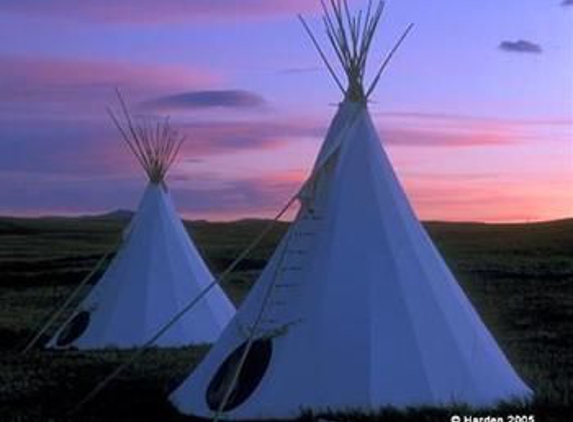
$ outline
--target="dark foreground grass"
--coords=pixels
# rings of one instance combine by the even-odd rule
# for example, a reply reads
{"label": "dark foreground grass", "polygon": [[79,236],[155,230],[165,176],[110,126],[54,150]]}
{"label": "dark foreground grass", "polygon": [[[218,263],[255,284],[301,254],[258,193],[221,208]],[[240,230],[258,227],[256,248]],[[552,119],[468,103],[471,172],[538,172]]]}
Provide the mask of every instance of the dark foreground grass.
{"label": "dark foreground grass", "polygon": [[[111,422],[151,421],[166,422],[187,420],[172,409],[166,399],[169,392],[182,381],[207,351],[207,347],[159,350],[151,350],[110,384],[104,391],[77,413],[69,414],[75,405],[104,377],[132,355],[133,351],[53,352],[36,349],[25,355],[19,353],[40,323],[86,274],[99,258],[112,247],[125,223],[122,219],[85,218],[81,219],[40,219],[32,220],[0,219],[0,422],[54,421]],[[533,403],[508,403],[493,409],[474,410],[461,406],[451,408],[383,409],[371,416],[349,410],[346,414],[305,415],[300,420],[371,421],[449,421],[453,415],[498,416],[509,422],[508,415],[534,416],[536,421],[573,421],[571,398],[573,383],[573,220],[523,225],[499,225],[431,223],[426,226],[477,309],[520,374],[537,393]],[[192,223],[189,228],[212,269],[220,273],[267,223],[255,220],[231,223]],[[235,302],[239,304],[287,226],[282,223],[240,267],[224,286]]]}

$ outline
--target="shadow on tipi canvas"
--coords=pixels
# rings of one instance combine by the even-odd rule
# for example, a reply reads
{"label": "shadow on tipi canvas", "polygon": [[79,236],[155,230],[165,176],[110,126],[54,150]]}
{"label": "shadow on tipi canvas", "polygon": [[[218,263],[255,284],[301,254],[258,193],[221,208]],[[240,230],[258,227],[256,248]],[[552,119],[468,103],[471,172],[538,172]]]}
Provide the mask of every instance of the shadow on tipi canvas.
{"label": "shadow on tipi canvas", "polygon": [[230,420],[255,420],[295,418],[304,410],[343,412],[349,410],[372,412],[382,407],[437,406],[460,403],[476,406],[489,406],[504,400],[529,398],[532,393],[518,376],[466,297],[414,213],[383,148],[368,111],[368,99],[388,61],[382,64],[367,90],[363,82],[367,54],[382,11],[383,2],[363,13],[361,23],[350,16],[343,3],[333,3],[325,18],[330,40],[348,80],[346,89],[329,64],[329,69],[345,96],[329,129],[309,179],[299,193],[300,210],[251,292],[220,338],[200,365],[169,397],[181,413],[207,418]]}

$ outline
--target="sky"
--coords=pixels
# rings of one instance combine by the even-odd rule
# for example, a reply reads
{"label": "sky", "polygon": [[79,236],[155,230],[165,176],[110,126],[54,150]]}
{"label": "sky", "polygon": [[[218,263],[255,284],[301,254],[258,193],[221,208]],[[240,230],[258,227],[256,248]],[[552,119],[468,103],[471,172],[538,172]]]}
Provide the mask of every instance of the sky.
{"label": "sky", "polygon": [[[71,0],[3,0],[0,4],[0,152],[0,215],[26,216],[92,214],[118,209],[135,209],[146,184],[145,175],[127,149],[106,112],[106,106],[117,107],[114,89],[120,88],[134,113],[141,115],[167,115],[187,140],[179,159],[168,175],[168,182],[178,210],[185,218],[217,220],[273,216],[298,189],[308,173],[341,96],[296,17],[303,13],[324,47],[328,47],[321,24],[319,0],[138,0],[78,2]],[[388,0],[367,68],[370,77],[409,22],[416,25],[380,81],[369,107],[383,144],[420,219],[427,220],[506,222],[547,220],[573,217],[573,0],[484,0],[478,3],[443,0]],[[352,8],[364,7],[365,1],[349,1]]]}

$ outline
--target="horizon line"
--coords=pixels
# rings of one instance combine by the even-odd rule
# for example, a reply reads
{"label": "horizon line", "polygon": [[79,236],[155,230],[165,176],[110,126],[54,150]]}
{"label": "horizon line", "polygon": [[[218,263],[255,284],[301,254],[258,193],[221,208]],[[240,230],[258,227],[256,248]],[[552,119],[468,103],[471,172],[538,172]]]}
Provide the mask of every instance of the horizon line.
{"label": "horizon line", "polygon": [[[53,219],[80,219],[103,218],[114,219],[113,214],[128,213],[135,214],[137,211],[126,209],[114,209],[116,210],[90,213],[60,213],[48,214],[26,215],[0,214],[0,219],[32,220]],[[573,220],[573,214],[566,216],[547,219],[530,219],[490,221],[470,220],[453,220],[430,218],[432,219],[419,219],[420,223],[467,224],[492,225],[509,225],[532,224],[540,224],[553,223]],[[179,214],[180,217],[183,222],[203,222],[216,224],[219,223],[236,223],[246,221],[268,221],[273,219],[272,217],[256,216],[250,216],[213,219],[207,218],[192,218]],[[281,222],[292,222],[291,218],[278,220]]]}

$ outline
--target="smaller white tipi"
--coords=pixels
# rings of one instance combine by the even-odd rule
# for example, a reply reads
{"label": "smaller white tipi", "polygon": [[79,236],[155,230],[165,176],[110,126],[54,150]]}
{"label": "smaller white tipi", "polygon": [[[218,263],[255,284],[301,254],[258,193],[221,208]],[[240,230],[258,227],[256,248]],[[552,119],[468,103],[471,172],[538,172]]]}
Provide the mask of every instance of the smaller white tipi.
{"label": "smaller white tipi", "polygon": [[181,413],[218,420],[266,420],[298,418],[305,409],[316,412],[375,411],[383,407],[439,406],[464,403],[473,406],[489,406],[505,400],[529,398],[532,393],[516,373],[458,284],[413,211],[381,143],[368,111],[368,98],[387,62],[383,63],[368,89],[362,86],[367,54],[382,11],[382,3],[353,18],[344,3],[332,0],[333,13],[327,12],[325,19],[328,34],[348,81],[346,89],[333,73],[345,96],[328,131],[310,178],[298,195],[300,210],[248,296],[217,342],[194,372],[169,397]]}
{"label": "smaller white tipi", "polygon": [[[189,302],[198,296],[212,281],[213,277],[189,237],[181,220],[177,214],[165,183],[166,173],[176,158],[183,139],[177,133],[166,120],[155,125],[146,124],[136,125],[132,120],[123,101],[119,97],[126,122],[123,126],[111,112],[112,117],[128,146],[146,172],[149,182],[138,209],[124,235],[123,241],[116,256],[100,280],[49,342],[47,347],[56,348],[98,349],[103,348],[132,348],[142,346],[172,319]],[[194,308],[180,319],[154,343],[155,347],[174,347],[214,342],[235,313],[235,309],[219,286],[215,286]]]}

